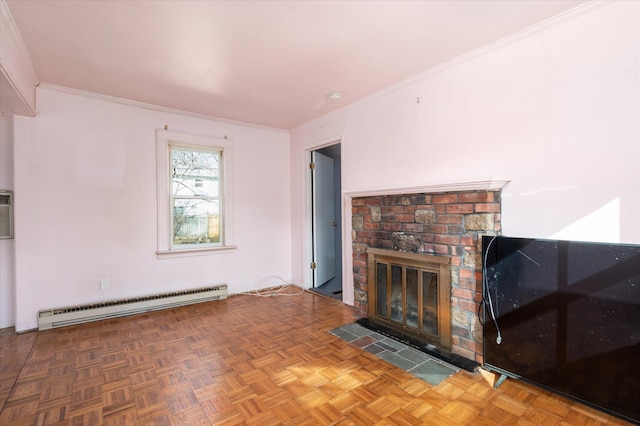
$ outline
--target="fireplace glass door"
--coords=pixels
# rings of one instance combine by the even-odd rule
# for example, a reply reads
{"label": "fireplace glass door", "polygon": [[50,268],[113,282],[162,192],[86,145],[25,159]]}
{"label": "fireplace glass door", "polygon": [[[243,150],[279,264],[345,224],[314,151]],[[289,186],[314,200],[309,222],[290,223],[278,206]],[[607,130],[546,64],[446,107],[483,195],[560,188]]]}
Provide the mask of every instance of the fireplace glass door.
{"label": "fireplace glass door", "polygon": [[438,271],[386,262],[376,261],[376,310],[378,317],[382,318],[409,329],[415,333],[431,336],[435,338],[439,337],[438,314],[439,305],[438,300]]}

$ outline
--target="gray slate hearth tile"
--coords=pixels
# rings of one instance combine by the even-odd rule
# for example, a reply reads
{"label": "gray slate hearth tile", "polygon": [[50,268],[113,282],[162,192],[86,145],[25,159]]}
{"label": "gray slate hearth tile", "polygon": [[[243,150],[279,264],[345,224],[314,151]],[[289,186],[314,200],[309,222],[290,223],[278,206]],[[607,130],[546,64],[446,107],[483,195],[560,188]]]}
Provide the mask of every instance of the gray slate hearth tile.
{"label": "gray slate hearth tile", "polygon": [[372,331],[370,335],[370,336],[378,341],[381,341],[386,339],[387,337],[379,333]]}
{"label": "gray slate hearth tile", "polygon": [[420,379],[421,379],[429,383],[436,385],[451,375],[458,371],[432,360],[429,360],[407,371]]}
{"label": "gray slate hearth tile", "polygon": [[364,327],[356,323],[352,323],[341,327],[341,329],[355,335],[360,337],[365,336],[366,336],[372,333],[371,331]]}
{"label": "gray slate hearth tile", "polygon": [[399,355],[415,363],[416,364],[420,364],[426,361],[432,359],[428,355],[409,348],[406,348],[396,353]]}
{"label": "gray slate hearth tile", "polygon": [[380,353],[384,351],[386,351],[386,349],[382,347],[377,344],[372,344],[362,348],[366,351],[374,355],[378,355]]}
{"label": "gray slate hearth tile", "polygon": [[392,352],[384,351],[376,355],[380,358],[392,364],[397,367],[407,371],[416,366],[416,364]]}
{"label": "gray slate hearth tile", "polygon": [[330,330],[330,333],[348,342],[351,342],[355,340],[359,337],[349,332],[344,330],[344,327],[340,328],[336,329]]}
{"label": "gray slate hearth tile", "polygon": [[394,352],[398,352],[399,350],[399,349],[387,344],[383,341],[379,341],[381,342],[376,343],[380,346],[384,348],[388,351],[393,353]]}
{"label": "gray slate hearth tile", "polygon": [[403,343],[396,341],[376,332],[370,330],[356,323],[354,323],[328,331],[332,334],[351,344],[355,345],[401,369],[409,372],[418,378],[435,385],[458,371],[455,367],[439,361],[431,356],[409,347]]}
{"label": "gray slate hearth tile", "polygon": [[394,340],[393,339],[385,338],[384,340],[380,342],[380,344],[386,347],[390,347],[393,352],[397,352],[405,349],[408,347],[404,344]]}

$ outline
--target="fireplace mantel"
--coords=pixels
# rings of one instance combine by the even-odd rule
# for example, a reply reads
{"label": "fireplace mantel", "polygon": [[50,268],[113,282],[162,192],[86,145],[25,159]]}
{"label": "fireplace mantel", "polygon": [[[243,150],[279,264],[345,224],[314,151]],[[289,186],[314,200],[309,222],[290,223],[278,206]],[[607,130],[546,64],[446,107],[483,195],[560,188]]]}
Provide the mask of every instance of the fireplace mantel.
{"label": "fireplace mantel", "polygon": [[360,197],[394,195],[413,194],[418,194],[422,193],[427,194],[460,191],[494,191],[503,189],[511,180],[505,179],[497,179],[489,178],[486,179],[451,182],[444,182],[429,184],[418,186],[414,186],[387,188],[382,188],[371,190],[362,189],[364,190],[345,191],[344,195],[354,198]]}

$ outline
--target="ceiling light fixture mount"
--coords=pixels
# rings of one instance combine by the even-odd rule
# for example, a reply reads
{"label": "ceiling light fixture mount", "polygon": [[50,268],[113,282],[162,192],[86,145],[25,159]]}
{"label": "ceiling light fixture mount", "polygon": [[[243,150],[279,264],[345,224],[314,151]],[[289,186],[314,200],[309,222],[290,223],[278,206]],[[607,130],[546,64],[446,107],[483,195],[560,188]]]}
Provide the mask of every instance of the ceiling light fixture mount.
{"label": "ceiling light fixture mount", "polygon": [[342,95],[341,94],[340,92],[330,92],[328,93],[327,94],[327,99],[332,100],[336,100],[340,99]]}

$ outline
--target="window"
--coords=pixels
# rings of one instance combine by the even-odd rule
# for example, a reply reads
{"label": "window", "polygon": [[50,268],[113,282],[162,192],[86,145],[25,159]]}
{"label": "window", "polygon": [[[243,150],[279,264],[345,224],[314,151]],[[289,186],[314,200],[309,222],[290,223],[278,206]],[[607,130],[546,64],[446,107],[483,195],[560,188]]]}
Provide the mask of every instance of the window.
{"label": "window", "polygon": [[231,168],[232,142],[225,138],[216,138],[184,134],[162,130],[157,136],[158,218],[158,256],[177,255],[204,254],[208,251],[233,248],[232,217],[232,194],[228,191],[232,177]]}
{"label": "window", "polygon": [[218,245],[222,243],[221,220],[221,206],[223,202],[220,190],[221,184],[221,160],[223,152],[214,148],[209,150],[200,148],[177,146],[169,144],[171,180],[170,210],[172,215],[171,246],[202,244],[214,244]]}

